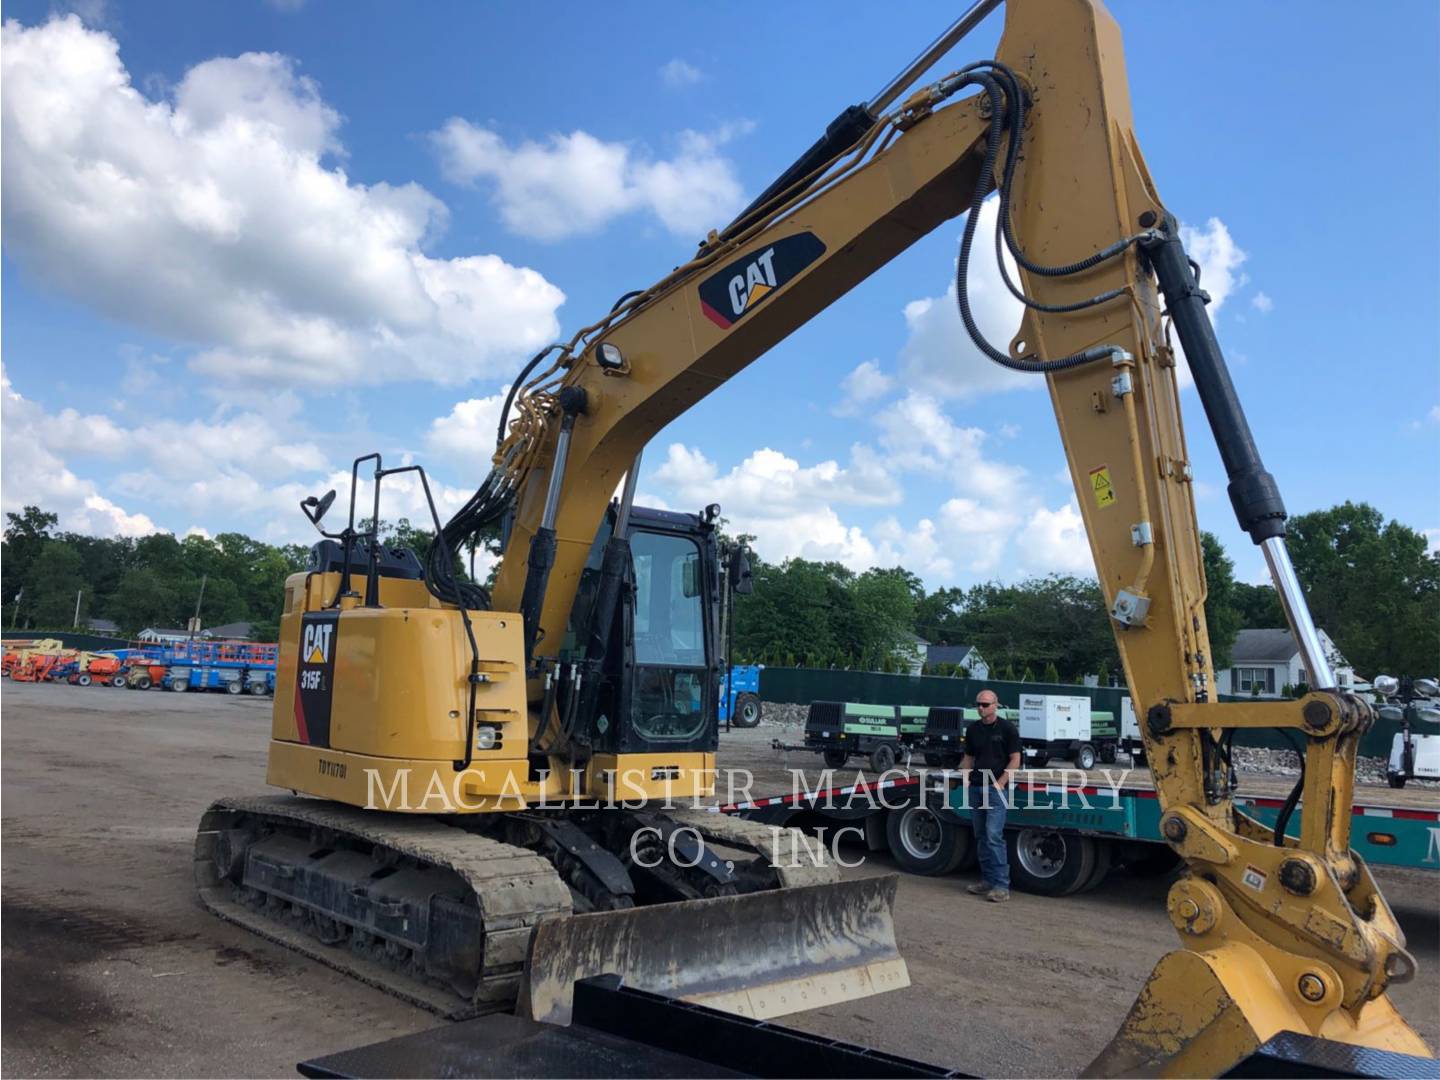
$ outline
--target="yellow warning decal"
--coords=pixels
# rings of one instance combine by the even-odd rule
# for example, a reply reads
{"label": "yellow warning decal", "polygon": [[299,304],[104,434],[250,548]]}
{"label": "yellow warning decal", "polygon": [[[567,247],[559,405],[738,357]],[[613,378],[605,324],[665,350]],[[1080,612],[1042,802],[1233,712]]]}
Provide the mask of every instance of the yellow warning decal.
{"label": "yellow warning decal", "polygon": [[1116,501],[1108,466],[1101,466],[1091,470],[1089,474],[1091,485],[1095,498],[1098,507],[1103,508],[1110,506]]}
{"label": "yellow warning decal", "polygon": [[322,664],[326,662],[324,654],[320,648],[316,647],[310,653],[305,662],[315,664]]}

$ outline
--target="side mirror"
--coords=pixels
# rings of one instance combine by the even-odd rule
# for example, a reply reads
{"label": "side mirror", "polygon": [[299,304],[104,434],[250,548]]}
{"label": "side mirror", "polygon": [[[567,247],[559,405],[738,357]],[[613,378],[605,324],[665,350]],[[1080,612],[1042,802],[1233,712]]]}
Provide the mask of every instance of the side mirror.
{"label": "side mirror", "polygon": [[1426,678],[1421,678],[1413,680],[1413,688],[1416,693],[1427,698],[1431,698],[1440,697],[1440,685],[1435,680]]}
{"label": "side mirror", "polygon": [[321,520],[333,504],[336,497],[336,491],[332,489],[319,498],[311,496],[302,501],[301,506],[302,511],[317,529]]}
{"label": "side mirror", "polygon": [[736,547],[731,551],[729,559],[728,574],[733,592],[740,595],[748,595],[754,592],[753,572],[748,558],[744,548]]}
{"label": "side mirror", "polygon": [[1384,696],[1391,696],[1397,693],[1399,688],[1399,681],[1396,677],[1387,675],[1379,675],[1374,678],[1372,685],[1375,692]]}

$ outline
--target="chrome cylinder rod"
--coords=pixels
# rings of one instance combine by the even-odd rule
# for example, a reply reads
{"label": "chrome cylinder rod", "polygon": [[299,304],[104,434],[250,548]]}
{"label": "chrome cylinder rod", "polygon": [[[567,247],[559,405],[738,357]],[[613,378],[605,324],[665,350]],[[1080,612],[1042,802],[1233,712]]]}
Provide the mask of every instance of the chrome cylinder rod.
{"label": "chrome cylinder rod", "polygon": [[1300,652],[1311,687],[1318,689],[1334,689],[1336,680],[1294,570],[1284,538],[1276,536],[1265,539],[1261,547],[1281,605]]}
{"label": "chrome cylinder rod", "polygon": [[641,462],[642,453],[637,453],[626,475],[622,489],[615,531],[615,535],[623,537],[628,534],[628,526],[634,499]]}
{"label": "chrome cylinder rod", "polygon": [[912,85],[918,77],[932,66],[957,43],[971,32],[982,20],[999,6],[1002,0],[977,0],[957,20],[871,99],[865,106],[872,117],[878,117]]}
{"label": "chrome cylinder rod", "polygon": [[553,530],[558,510],[558,502],[561,494],[574,420],[572,415],[566,415],[557,437],[557,441],[542,513],[541,528]]}

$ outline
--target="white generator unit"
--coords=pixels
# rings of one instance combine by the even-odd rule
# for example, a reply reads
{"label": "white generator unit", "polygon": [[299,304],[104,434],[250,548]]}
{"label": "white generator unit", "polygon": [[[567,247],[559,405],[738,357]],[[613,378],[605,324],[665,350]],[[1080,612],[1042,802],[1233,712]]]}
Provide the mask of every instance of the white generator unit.
{"label": "white generator unit", "polygon": [[1432,780],[1440,779],[1440,735],[1409,735],[1410,760],[1406,762],[1406,735],[1400,731],[1394,735],[1387,773],[1387,777],[1391,787],[1404,787],[1404,781],[1413,778]]}
{"label": "white generator unit", "polygon": [[1121,750],[1129,756],[1133,764],[1139,765],[1144,763],[1145,757],[1143,738],[1139,726],[1132,698],[1128,696],[1122,698],[1121,712],[1120,743]]}
{"label": "white generator unit", "polygon": [[1088,770],[1096,764],[1097,752],[1092,742],[1091,703],[1089,697],[1030,694],[1021,694],[1019,701],[1019,732],[1023,748],[1033,756],[1035,764],[1042,765],[1052,757],[1063,757]]}

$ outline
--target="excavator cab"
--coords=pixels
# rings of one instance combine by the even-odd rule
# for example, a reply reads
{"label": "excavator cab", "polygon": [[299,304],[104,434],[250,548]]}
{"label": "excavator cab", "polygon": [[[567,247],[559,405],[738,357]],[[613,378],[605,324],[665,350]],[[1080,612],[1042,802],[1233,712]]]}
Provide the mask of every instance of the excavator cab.
{"label": "excavator cab", "polygon": [[[723,576],[714,516],[633,507],[626,533],[631,555],[626,582],[608,628],[599,628],[608,641],[589,737],[594,750],[608,753],[715,752],[718,744],[718,703],[721,647],[720,618],[725,600],[721,584]],[[601,524],[580,579],[565,644],[560,651],[561,663],[582,658],[578,645],[587,635],[581,631],[596,614],[605,550],[619,515],[619,507],[612,504]]]}

